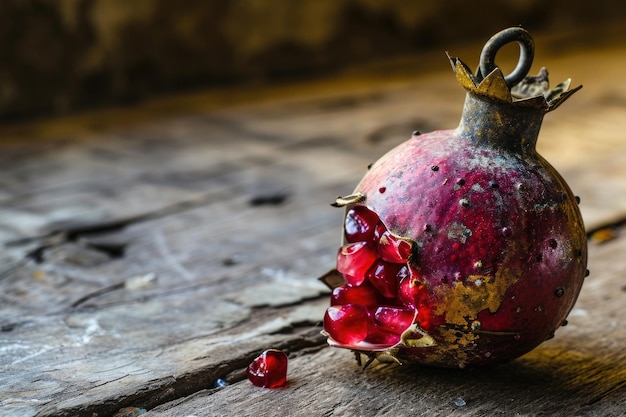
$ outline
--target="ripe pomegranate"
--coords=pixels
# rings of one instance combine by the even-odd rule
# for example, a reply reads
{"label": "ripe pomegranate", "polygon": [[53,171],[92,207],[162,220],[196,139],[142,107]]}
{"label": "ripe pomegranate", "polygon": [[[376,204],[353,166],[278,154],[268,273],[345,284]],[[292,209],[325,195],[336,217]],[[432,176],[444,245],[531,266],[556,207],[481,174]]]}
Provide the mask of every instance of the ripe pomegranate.
{"label": "ripe pomegranate", "polygon": [[[460,367],[493,364],[517,358],[551,337],[573,307],[587,272],[586,234],[576,198],[558,172],[534,150],[543,116],[580,88],[569,90],[569,79],[550,91],[545,68],[535,77],[525,77],[532,62],[533,42],[525,29],[511,28],[494,35],[484,47],[476,76],[457,58],[449,57],[458,81],[468,91],[459,128],[422,134],[417,133],[373,164],[352,195],[338,198],[334,205],[347,207],[343,232],[344,244],[338,251],[336,271],[344,277],[334,289],[323,321],[329,344],[376,357],[447,367]],[[497,50],[510,41],[519,42],[521,54],[517,68],[506,78],[493,62]]]}

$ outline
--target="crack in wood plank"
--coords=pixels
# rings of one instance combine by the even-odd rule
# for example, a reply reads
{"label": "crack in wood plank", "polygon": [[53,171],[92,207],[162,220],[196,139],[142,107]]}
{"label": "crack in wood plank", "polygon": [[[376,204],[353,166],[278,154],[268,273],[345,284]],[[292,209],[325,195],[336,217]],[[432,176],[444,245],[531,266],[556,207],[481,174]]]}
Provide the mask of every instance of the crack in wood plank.
{"label": "crack in wood plank", "polygon": [[[98,404],[84,405],[59,409],[55,406],[48,408],[44,407],[37,413],[37,417],[46,417],[50,416],[67,417],[79,415],[95,415],[104,416],[111,415],[121,408],[135,406],[140,403],[143,408],[150,409],[162,404],[190,397],[199,392],[214,392],[215,388],[211,386],[207,387],[207,380],[211,385],[218,379],[225,379],[230,383],[238,382],[245,378],[245,370],[253,358],[261,352],[255,351],[231,359],[226,363],[222,363],[210,368],[200,368],[188,373],[178,376],[172,376],[156,381],[151,381],[150,386],[144,387],[135,394],[116,398],[115,402],[103,402]],[[274,347],[284,351],[290,355],[303,351],[309,353],[316,352],[315,348],[321,349],[326,345],[326,341],[317,328],[312,329],[308,328],[300,334],[298,338],[277,343]],[[111,383],[129,377],[126,375],[106,382]]]}

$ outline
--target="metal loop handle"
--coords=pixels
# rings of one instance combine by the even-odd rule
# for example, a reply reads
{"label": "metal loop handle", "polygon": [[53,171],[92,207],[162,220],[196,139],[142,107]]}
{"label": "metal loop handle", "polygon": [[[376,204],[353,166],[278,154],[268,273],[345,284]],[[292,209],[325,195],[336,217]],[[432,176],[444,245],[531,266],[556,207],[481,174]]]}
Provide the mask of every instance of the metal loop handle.
{"label": "metal loop handle", "polygon": [[480,80],[490,73],[496,68],[495,61],[495,57],[500,48],[509,43],[516,42],[520,45],[520,55],[518,63],[515,69],[508,75],[504,77],[507,85],[510,88],[520,82],[528,73],[532,65],[534,54],[534,43],[529,33],[524,29],[520,27],[513,27],[501,31],[490,38],[486,43],[481,53],[479,66],[480,72],[479,76]]}

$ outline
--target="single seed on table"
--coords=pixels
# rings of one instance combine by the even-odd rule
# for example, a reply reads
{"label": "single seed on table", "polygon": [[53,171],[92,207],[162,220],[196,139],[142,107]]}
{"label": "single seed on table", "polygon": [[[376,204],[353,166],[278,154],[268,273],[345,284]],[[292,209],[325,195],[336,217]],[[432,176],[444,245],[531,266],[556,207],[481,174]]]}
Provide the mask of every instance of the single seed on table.
{"label": "single seed on table", "polygon": [[285,353],[276,349],[270,349],[265,351],[251,362],[247,369],[247,378],[256,386],[267,388],[278,388],[286,385],[287,379],[287,371],[288,359]]}

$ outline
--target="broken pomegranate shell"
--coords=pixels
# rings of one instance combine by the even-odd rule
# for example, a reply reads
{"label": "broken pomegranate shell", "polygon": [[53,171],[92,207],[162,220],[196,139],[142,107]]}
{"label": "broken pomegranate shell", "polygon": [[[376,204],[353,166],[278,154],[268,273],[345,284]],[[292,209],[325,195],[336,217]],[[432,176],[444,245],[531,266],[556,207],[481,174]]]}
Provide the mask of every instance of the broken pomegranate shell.
{"label": "broken pomegranate shell", "polygon": [[[532,61],[532,41],[525,30],[513,27],[494,36],[484,48],[479,72],[474,76],[458,58],[449,58],[460,83],[468,91],[459,128],[414,136],[375,162],[350,197],[340,197],[335,205],[346,207],[342,248],[338,250],[337,267],[345,282],[333,290],[332,301],[323,321],[329,344],[374,356],[385,354],[398,360],[448,367],[460,367],[500,363],[521,356],[553,336],[574,305],[586,274],[587,254],[586,237],[577,199],[557,171],[534,150],[543,116],[579,89],[568,90],[569,80],[549,91],[545,68],[536,77],[524,77]],[[523,53],[515,72],[505,78],[492,59],[501,46],[512,41],[519,42]]]}

